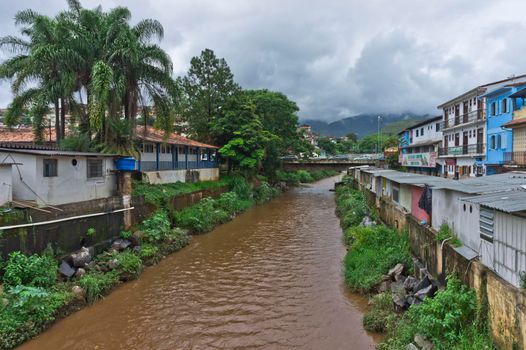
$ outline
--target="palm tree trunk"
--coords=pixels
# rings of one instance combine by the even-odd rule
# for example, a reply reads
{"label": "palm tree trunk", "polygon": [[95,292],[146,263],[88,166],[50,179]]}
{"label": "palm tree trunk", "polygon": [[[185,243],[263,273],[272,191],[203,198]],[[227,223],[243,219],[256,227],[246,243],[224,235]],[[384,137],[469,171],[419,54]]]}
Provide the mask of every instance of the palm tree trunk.
{"label": "palm tree trunk", "polygon": [[55,126],[56,140],[58,143],[61,139],[60,134],[61,129],[60,126],[60,114],[59,99],[56,99],[54,102],[55,116]]}
{"label": "palm tree trunk", "polygon": [[66,105],[65,98],[63,97],[61,97],[61,127],[60,125],[61,133],[61,139],[64,139],[65,137],[65,133],[66,115]]}

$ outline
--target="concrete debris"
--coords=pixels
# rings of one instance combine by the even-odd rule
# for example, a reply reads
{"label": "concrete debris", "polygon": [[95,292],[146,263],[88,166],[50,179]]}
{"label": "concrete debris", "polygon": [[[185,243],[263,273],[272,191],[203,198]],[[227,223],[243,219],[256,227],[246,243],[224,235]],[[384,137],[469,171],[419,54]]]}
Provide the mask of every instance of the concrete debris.
{"label": "concrete debris", "polygon": [[122,251],[126,249],[131,246],[132,243],[129,240],[120,238],[118,239],[116,239],[112,244],[111,248],[114,250],[118,251]]}
{"label": "concrete debris", "polygon": [[419,350],[419,348],[412,343],[410,343],[406,346],[406,350]]}
{"label": "concrete debris", "polygon": [[73,295],[75,299],[81,300],[85,300],[85,293],[84,289],[77,285],[74,285],[71,290]]}
{"label": "concrete debris", "polygon": [[409,276],[405,279],[404,283],[404,287],[408,292],[413,290],[416,285],[417,285],[419,281],[414,277],[413,276]]}
{"label": "concrete debris", "polygon": [[436,288],[434,285],[430,284],[430,285],[414,293],[414,296],[422,301],[423,301],[425,297],[433,297],[437,289]]}
{"label": "concrete debris", "polygon": [[64,276],[68,278],[70,278],[74,275],[76,271],[71,267],[69,263],[64,260],[62,260],[60,265],[59,268],[59,273]]}
{"label": "concrete debris", "polygon": [[400,263],[396,265],[391,269],[389,270],[388,275],[392,278],[396,280],[396,276],[401,275],[404,269],[404,268],[403,264],[400,264]]}
{"label": "concrete debris", "polygon": [[414,337],[414,343],[416,343],[421,350],[432,350],[433,348],[433,344],[424,336],[420,334],[416,334]]}
{"label": "concrete debris", "polygon": [[86,272],[86,270],[82,268],[78,268],[75,273],[75,277],[78,278],[79,278],[85,274]]}
{"label": "concrete debris", "polygon": [[91,261],[93,256],[91,250],[93,250],[85,247],[82,247],[79,251],[70,255],[70,260],[73,267],[83,267]]}

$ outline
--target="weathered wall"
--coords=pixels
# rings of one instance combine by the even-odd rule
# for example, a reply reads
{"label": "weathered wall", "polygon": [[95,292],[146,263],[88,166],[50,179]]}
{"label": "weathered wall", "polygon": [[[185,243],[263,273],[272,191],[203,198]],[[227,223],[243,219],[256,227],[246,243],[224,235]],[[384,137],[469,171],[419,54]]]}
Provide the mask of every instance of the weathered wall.
{"label": "weathered wall", "polygon": [[11,164],[0,164],[0,206],[1,206],[8,202],[12,201],[12,175]]}
{"label": "weathered wall", "polygon": [[[436,241],[436,231],[428,225],[421,225],[416,218],[408,214],[404,221],[399,220],[401,229],[407,229],[409,235],[412,254],[423,264],[432,275],[441,280],[449,274],[455,272],[462,281],[476,291],[477,295],[482,301],[486,300],[488,307],[488,318],[490,325],[492,338],[499,347],[506,350],[523,349],[526,342],[526,291],[518,288],[507,282],[476,259],[469,261],[447,243],[441,248],[442,244]],[[386,203],[384,197],[381,201],[380,212],[381,218],[387,225],[394,226],[393,221],[400,216],[400,210],[390,203]]]}
{"label": "weathered wall", "polygon": [[421,187],[415,186],[411,186],[411,214],[419,220],[422,221],[422,220],[429,224],[430,221],[429,214],[419,207],[419,201],[421,197],[423,192],[423,188]]}
{"label": "weathered wall", "polygon": [[175,170],[153,171],[143,172],[143,181],[147,183],[154,184],[162,184],[180,182],[186,182],[187,176],[189,175],[188,172],[195,172],[199,173],[198,181],[214,181],[219,179],[219,168],[205,168],[201,169],[188,169]]}
{"label": "weathered wall", "polygon": [[401,208],[396,205],[389,199],[383,196],[380,200],[380,204],[379,211],[381,220],[390,226],[401,229],[406,227],[406,219],[407,213],[403,212]]}
{"label": "weathered wall", "polygon": [[[48,213],[33,209],[25,209],[25,218],[31,218],[31,222],[40,222],[98,213],[108,213],[103,215],[76,219],[36,226],[4,230],[0,230],[0,256],[6,257],[11,251],[21,251],[27,254],[41,253],[49,244],[56,250],[66,253],[77,250],[82,246],[99,245],[101,249],[107,246],[113,238],[117,237],[124,226],[124,212],[109,213],[123,208],[122,197],[109,197],[111,198],[100,199],[59,206],[59,210],[53,210]],[[171,198],[169,207],[176,210],[180,210],[196,203],[206,197],[218,197],[229,189],[225,186],[196,192]],[[144,202],[144,198],[140,196],[131,197],[131,206],[135,208],[130,213],[130,220],[132,225],[137,225],[154,211],[155,207]],[[85,234],[89,228],[94,228],[96,232],[91,238]],[[22,223],[18,221],[11,223],[1,223],[0,227]]]}

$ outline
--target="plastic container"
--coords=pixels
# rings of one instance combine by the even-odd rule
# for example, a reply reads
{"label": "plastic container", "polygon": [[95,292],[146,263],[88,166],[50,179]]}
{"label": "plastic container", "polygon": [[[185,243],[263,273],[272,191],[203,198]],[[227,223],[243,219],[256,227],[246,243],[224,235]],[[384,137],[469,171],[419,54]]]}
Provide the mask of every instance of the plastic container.
{"label": "plastic container", "polygon": [[135,170],[136,164],[136,160],[132,157],[122,157],[115,160],[116,169],[122,171],[131,171]]}

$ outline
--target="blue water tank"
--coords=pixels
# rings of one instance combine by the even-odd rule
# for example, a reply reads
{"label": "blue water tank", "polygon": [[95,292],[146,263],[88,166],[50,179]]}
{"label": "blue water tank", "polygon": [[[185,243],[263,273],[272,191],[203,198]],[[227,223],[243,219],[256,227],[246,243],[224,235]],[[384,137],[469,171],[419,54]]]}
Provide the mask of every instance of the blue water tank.
{"label": "blue water tank", "polygon": [[132,157],[122,157],[115,160],[116,169],[118,170],[125,171],[131,171],[135,170],[136,162],[136,160]]}

